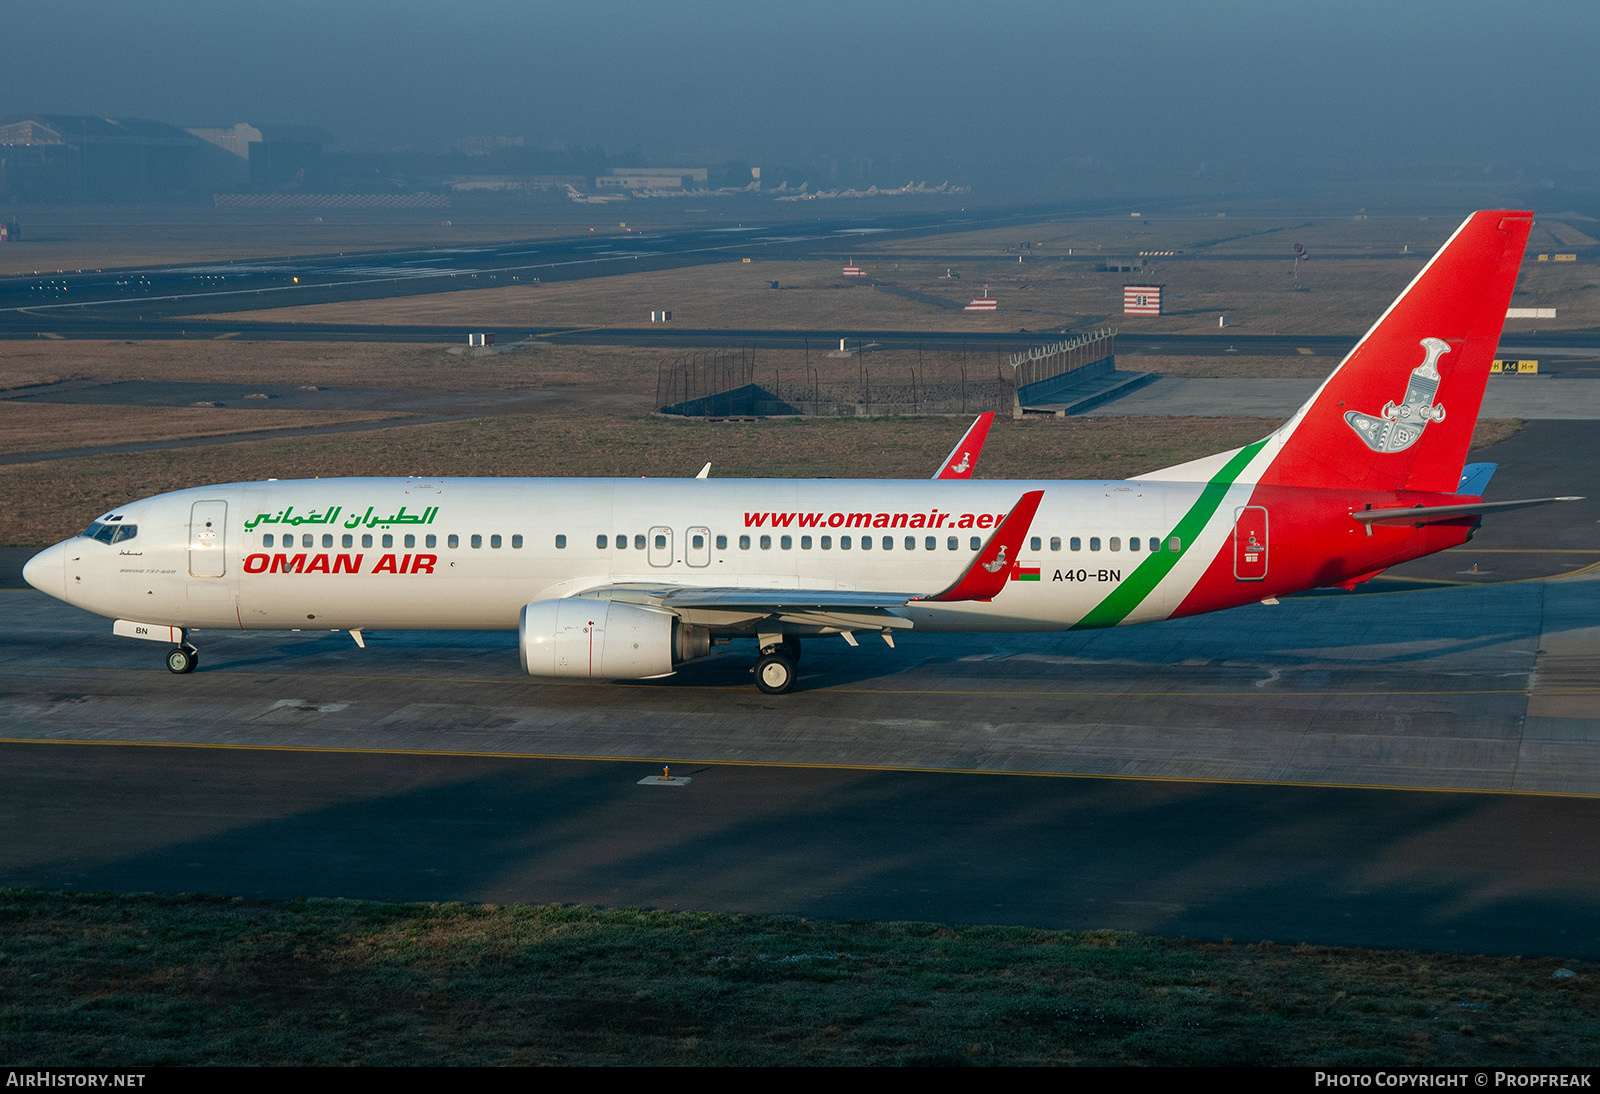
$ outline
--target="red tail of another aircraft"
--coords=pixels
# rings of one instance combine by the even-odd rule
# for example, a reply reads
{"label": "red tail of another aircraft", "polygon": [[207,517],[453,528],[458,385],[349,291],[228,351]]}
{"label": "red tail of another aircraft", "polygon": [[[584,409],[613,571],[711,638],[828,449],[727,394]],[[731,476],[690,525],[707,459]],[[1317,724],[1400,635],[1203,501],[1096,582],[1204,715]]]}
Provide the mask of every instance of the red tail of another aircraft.
{"label": "red tail of another aircraft", "polygon": [[1307,404],[1268,440],[1279,451],[1258,481],[1264,485],[1453,493],[1457,488],[1534,214],[1521,211],[1480,211],[1470,216],[1363,338]]}

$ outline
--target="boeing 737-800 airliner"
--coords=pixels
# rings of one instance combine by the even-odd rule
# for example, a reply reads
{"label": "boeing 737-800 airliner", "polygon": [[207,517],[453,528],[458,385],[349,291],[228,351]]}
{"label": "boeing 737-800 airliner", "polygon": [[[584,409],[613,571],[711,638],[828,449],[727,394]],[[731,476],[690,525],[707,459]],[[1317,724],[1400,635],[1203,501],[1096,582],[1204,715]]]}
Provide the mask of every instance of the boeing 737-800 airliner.
{"label": "boeing 737-800 airliner", "polygon": [[1469,217],[1303,407],[1275,433],[1242,448],[1126,481],[962,481],[971,464],[961,444],[932,481],[359,478],[241,483],[177,491],[120,506],[28,562],[24,576],[36,589],[114,620],[114,633],[169,643],[168,669],[183,674],[197,665],[192,632],[203,628],[341,630],[422,629],[517,630],[523,667],[533,676],[636,679],[666,676],[726,638],[755,638],[757,687],[776,694],[792,686],[802,636],[883,637],[914,631],[1030,631],[1150,622],[1237,606],[1315,587],[1355,585],[1388,567],[1465,542],[1486,510],[1537,503],[1481,501],[1483,474],[1463,476],[1463,465],[1533,214],[1485,210]]}

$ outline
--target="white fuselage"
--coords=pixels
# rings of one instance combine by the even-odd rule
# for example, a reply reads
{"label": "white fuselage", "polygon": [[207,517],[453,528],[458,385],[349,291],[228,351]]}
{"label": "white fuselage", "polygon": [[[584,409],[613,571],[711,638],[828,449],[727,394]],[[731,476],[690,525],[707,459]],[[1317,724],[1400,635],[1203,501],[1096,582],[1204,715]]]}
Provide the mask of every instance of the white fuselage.
{"label": "white fuselage", "polygon": [[[1233,509],[1248,500],[1249,485],[1232,486],[1189,543],[1173,544],[1174,531],[1205,488],[1202,483],[835,480],[419,479],[356,478],[257,482],[185,490],[128,504],[101,518],[138,531],[112,543],[81,536],[55,545],[28,564],[27,580],[73,604],[108,617],[190,628],[295,629],[516,629],[522,605],[621,584],[719,588],[903,591],[908,596],[935,594],[957,580],[1025,490],[1045,490],[1013,579],[992,601],[907,605],[902,612],[917,628],[943,630],[1025,630],[1070,628],[1157,551],[1185,548],[1173,568],[1121,623],[1166,618],[1231,533]],[[729,616],[723,633],[747,633]]]}

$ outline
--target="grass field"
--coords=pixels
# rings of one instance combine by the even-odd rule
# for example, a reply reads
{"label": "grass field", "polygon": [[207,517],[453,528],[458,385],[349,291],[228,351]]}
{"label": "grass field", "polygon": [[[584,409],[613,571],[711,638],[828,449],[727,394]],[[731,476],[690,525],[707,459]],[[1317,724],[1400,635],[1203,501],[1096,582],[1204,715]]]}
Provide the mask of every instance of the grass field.
{"label": "grass field", "polygon": [[11,1067],[197,1065],[1049,1065],[1587,1066],[1600,1025],[1596,970],[1552,961],[1186,941],[1124,934],[900,923],[838,924],[779,917],[557,907],[381,904],[323,900],[271,902],[224,898],[64,894],[0,889],[0,1057]]}
{"label": "grass field", "polygon": [[[965,426],[946,418],[781,420],[764,422],[713,422],[652,417],[553,417],[510,415],[467,422],[398,427],[377,432],[296,438],[91,457],[0,467],[0,535],[8,545],[44,544],[73,534],[106,509],[139,497],[206,483],[354,475],[693,476],[708,459],[715,477],[771,477],[928,478]],[[1277,424],[1255,419],[1101,419],[997,421],[983,455],[981,477],[1119,478],[1258,439]]]}

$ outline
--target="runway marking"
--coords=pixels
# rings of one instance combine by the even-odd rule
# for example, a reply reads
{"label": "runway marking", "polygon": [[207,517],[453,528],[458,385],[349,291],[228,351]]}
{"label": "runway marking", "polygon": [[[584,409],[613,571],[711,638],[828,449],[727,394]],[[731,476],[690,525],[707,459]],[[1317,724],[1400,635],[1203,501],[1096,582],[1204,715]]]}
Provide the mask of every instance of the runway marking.
{"label": "runway marking", "polygon": [[873,773],[968,775],[1137,782],[1208,786],[1212,785],[1465,794],[1585,799],[1600,799],[1600,793],[1504,788],[1460,787],[1215,778],[1075,772],[1048,772],[991,768],[926,767],[818,762],[696,759],[679,756],[621,756],[417,749],[98,740],[0,738],[0,745],[29,745],[191,749],[211,751],[274,752],[351,755],[386,755],[406,757],[472,758],[634,764],[797,770],[847,771]]}

